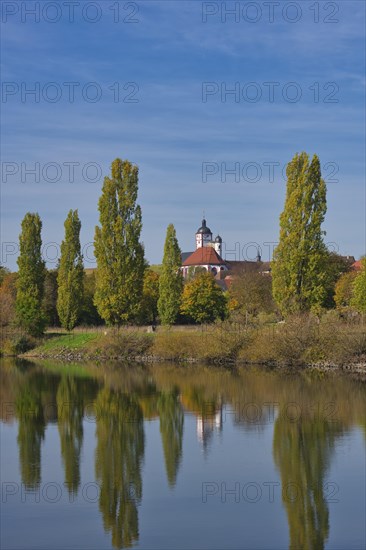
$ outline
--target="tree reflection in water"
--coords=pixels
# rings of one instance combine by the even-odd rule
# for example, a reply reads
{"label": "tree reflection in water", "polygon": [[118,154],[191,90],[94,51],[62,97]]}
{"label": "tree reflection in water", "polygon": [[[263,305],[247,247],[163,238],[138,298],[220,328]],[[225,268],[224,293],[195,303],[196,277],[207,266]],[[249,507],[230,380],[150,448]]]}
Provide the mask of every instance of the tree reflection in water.
{"label": "tree reflection in water", "polygon": [[80,484],[80,456],[83,439],[83,394],[77,386],[77,380],[69,376],[62,376],[56,394],[57,407],[58,427],[60,439],[61,452],[65,473],[65,484],[70,494],[76,494]]}
{"label": "tree reflection in water", "polygon": [[119,392],[115,392],[106,387],[99,392],[96,401],[96,430],[97,444],[95,462],[96,478],[100,486],[99,506],[103,517],[104,528],[112,534],[112,545],[117,548],[130,547],[137,542],[139,533],[137,508],[141,501],[142,495],[142,488],[141,469],[144,453],[144,440],[143,417],[141,409],[136,398]]}
{"label": "tree reflection in water", "polygon": [[[41,482],[41,449],[47,423],[57,421],[66,486],[72,495],[80,494],[80,459],[83,441],[83,424],[87,406],[94,405],[96,427],[95,473],[99,488],[99,506],[105,530],[110,533],[114,548],[130,547],[138,543],[139,535],[138,507],[142,499],[142,467],[145,446],[144,419],[159,421],[168,485],[174,488],[183,458],[184,411],[195,414],[197,421],[197,438],[209,453],[207,441],[226,429],[222,414],[223,407],[236,413],[227,415],[235,428],[260,431],[274,421],[273,444],[273,457],[282,481],[283,504],[287,514],[290,549],[323,549],[329,534],[329,518],[327,477],[337,438],[356,425],[365,432],[364,413],[366,401],[363,385],[348,378],[300,372],[291,376],[266,370],[245,368],[234,371],[203,367],[182,368],[160,365],[146,367],[124,366],[67,366],[27,364],[25,368],[9,361],[0,369],[2,401],[6,404],[16,403],[1,420],[8,422],[15,416],[18,420],[18,442],[21,479],[26,489],[38,489]],[[287,403],[295,403],[300,413],[296,418],[289,417]],[[267,404],[274,404],[278,414],[275,419],[265,414]],[[326,414],[329,403],[335,404],[335,415]],[[237,430],[236,437],[241,438],[241,431]],[[318,413],[313,412],[316,404]]]}
{"label": "tree reflection in water", "polygon": [[19,424],[18,433],[19,460],[20,464],[22,481],[26,489],[36,489],[39,485],[41,481],[41,445],[44,438],[46,422],[44,414],[41,396],[41,386],[39,378],[35,377],[31,377],[27,379],[27,384],[21,385],[15,398],[16,412]]}
{"label": "tree reflection in water", "polygon": [[292,550],[298,550],[323,549],[329,533],[329,511],[325,491],[325,477],[329,468],[336,438],[341,432],[338,424],[321,417],[303,417],[293,420],[286,415],[280,415],[277,419],[275,424],[273,444],[273,452],[276,464],[280,472],[282,481],[282,497],[288,518],[290,542],[288,547]]}
{"label": "tree reflection in water", "polygon": [[179,399],[179,391],[176,389],[170,392],[163,392],[158,396],[157,407],[160,419],[160,429],[164,454],[166,470],[169,486],[174,487],[178,471],[182,456],[182,448],[183,432],[184,414]]}

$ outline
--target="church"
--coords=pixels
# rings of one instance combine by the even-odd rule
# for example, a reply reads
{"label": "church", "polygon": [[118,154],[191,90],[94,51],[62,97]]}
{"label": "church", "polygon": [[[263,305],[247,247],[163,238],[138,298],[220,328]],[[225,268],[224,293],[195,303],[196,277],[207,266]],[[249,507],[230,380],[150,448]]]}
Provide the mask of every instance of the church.
{"label": "church", "polygon": [[219,235],[214,239],[211,231],[207,224],[205,219],[203,219],[201,227],[196,231],[195,238],[196,250],[193,252],[187,252],[182,254],[182,267],[183,277],[186,278],[197,268],[203,268],[210,272],[215,276],[221,271],[228,271],[229,268],[227,262],[224,261],[221,256],[222,252],[222,239]]}
{"label": "church", "polygon": [[269,267],[269,262],[261,263],[261,258],[258,251],[257,261],[227,261],[222,258],[222,239],[219,234],[214,238],[211,230],[207,225],[206,219],[203,219],[201,226],[196,230],[195,239],[196,248],[194,252],[188,252],[182,253],[182,265],[181,270],[185,279],[190,277],[197,268],[205,270],[213,274],[217,281],[226,281],[225,287],[230,282],[231,276],[230,271],[235,268],[244,268],[249,265],[252,267],[258,267],[258,271],[265,272]]}
{"label": "church", "polygon": [[[223,240],[219,234],[214,239],[212,232],[208,226],[205,218],[203,218],[201,226],[197,230],[195,236],[195,242],[196,248],[194,252],[185,252],[181,254],[181,269],[184,279],[188,279],[192,277],[196,269],[200,271],[205,270],[211,273],[215,278],[217,283],[223,290],[227,290],[236,274],[245,271],[255,271],[264,275],[270,276],[271,272],[271,266],[269,261],[262,262],[259,247],[256,260],[227,260],[222,257],[223,253]],[[359,271],[363,268],[361,260],[356,261],[353,256],[339,256],[349,263],[352,269]]]}

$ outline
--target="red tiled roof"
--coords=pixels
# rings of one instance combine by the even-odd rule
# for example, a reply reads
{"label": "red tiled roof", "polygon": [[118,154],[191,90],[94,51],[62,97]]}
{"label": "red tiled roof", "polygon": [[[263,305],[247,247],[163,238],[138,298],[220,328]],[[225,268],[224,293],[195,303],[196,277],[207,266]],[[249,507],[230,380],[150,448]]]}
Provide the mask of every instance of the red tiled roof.
{"label": "red tiled roof", "polygon": [[226,263],[216,252],[213,247],[201,247],[194,252],[183,262],[183,266],[208,265],[225,265]]}
{"label": "red tiled roof", "polygon": [[361,260],[359,260],[355,261],[352,265],[352,268],[356,270],[357,270],[357,271],[362,269],[362,265]]}

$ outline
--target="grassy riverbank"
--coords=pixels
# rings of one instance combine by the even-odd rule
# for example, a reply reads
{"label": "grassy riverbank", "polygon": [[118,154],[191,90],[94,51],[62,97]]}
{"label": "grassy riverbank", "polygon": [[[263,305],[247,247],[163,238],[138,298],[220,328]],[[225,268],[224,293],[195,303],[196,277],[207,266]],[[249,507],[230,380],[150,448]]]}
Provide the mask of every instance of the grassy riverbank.
{"label": "grassy riverbank", "polygon": [[160,328],[154,333],[147,333],[146,329],[124,328],[118,330],[106,329],[105,331],[79,330],[71,334],[57,333],[46,334],[43,340],[33,349],[22,355],[28,357],[53,358],[71,360],[97,360],[124,359],[146,361],[197,361],[209,363],[229,364],[234,362],[287,366],[321,365],[331,367],[358,365],[366,367],[366,325],[359,323],[348,323],[332,318],[325,318],[320,321],[315,317],[293,317],[284,323],[245,326],[241,324],[227,322],[208,326]]}

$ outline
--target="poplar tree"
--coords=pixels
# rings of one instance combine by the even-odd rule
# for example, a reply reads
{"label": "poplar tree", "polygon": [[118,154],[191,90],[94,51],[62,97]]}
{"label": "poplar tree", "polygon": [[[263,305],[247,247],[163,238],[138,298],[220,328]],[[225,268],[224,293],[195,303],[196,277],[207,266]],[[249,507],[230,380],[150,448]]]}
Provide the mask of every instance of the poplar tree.
{"label": "poplar tree", "polygon": [[183,282],[181,270],[181,251],[177,239],[174,225],[170,224],[167,228],[162,267],[159,283],[159,292],[158,309],[160,320],[163,325],[172,325],[177,319],[180,309]]}
{"label": "poplar tree", "polygon": [[329,275],[327,265],[329,255],[323,240],[325,233],[321,228],[326,212],[326,185],[321,176],[320,162],[317,156],[313,156],[311,163],[307,153],[296,154],[287,167],[287,191],[284,209],[280,217],[280,234],[279,243],[274,253],[272,267],[273,295],[283,314],[305,311],[322,306],[326,298]]}
{"label": "poplar tree", "polygon": [[38,213],[27,213],[24,218],[21,225],[22,230],[19,239],[19,243],[20,253],[17,261],[19,270],[17,280],[16,313],[18,325],[32,336],[38,336],[42,334],[45,327],[46,320],[42,308],[42,302],[44,290],[45,271],[45,264],[41,255],[41,248],[42,244],[41,235],[42,223]]}
{"label": "poplar tree", "polygon": [[101,196],[99,200],[100,225],[95,228],[95,256],[97,261],[95,303],[100,315],[108,324],[117,325],[136,319],[141,302],[145,264],[143,245],[139,242],[142,226],[141,208],[136,203],[138,191],[138,167],[126,160],[117,159],[113,161],[111,177],[105,177]]}
{"label": "poplar tree", "polygon": [[80,235],[81,223],[78,216],[78,211],[70,210],[64,224],[65,230],[65,237],[61,245],[61,254],[58,272],[58,286],[57,309],[58,315],[62,326],[69,331],[74,328],[80,316],[81,310],[83,303],[83,288],[84,272],[80,241]]}

